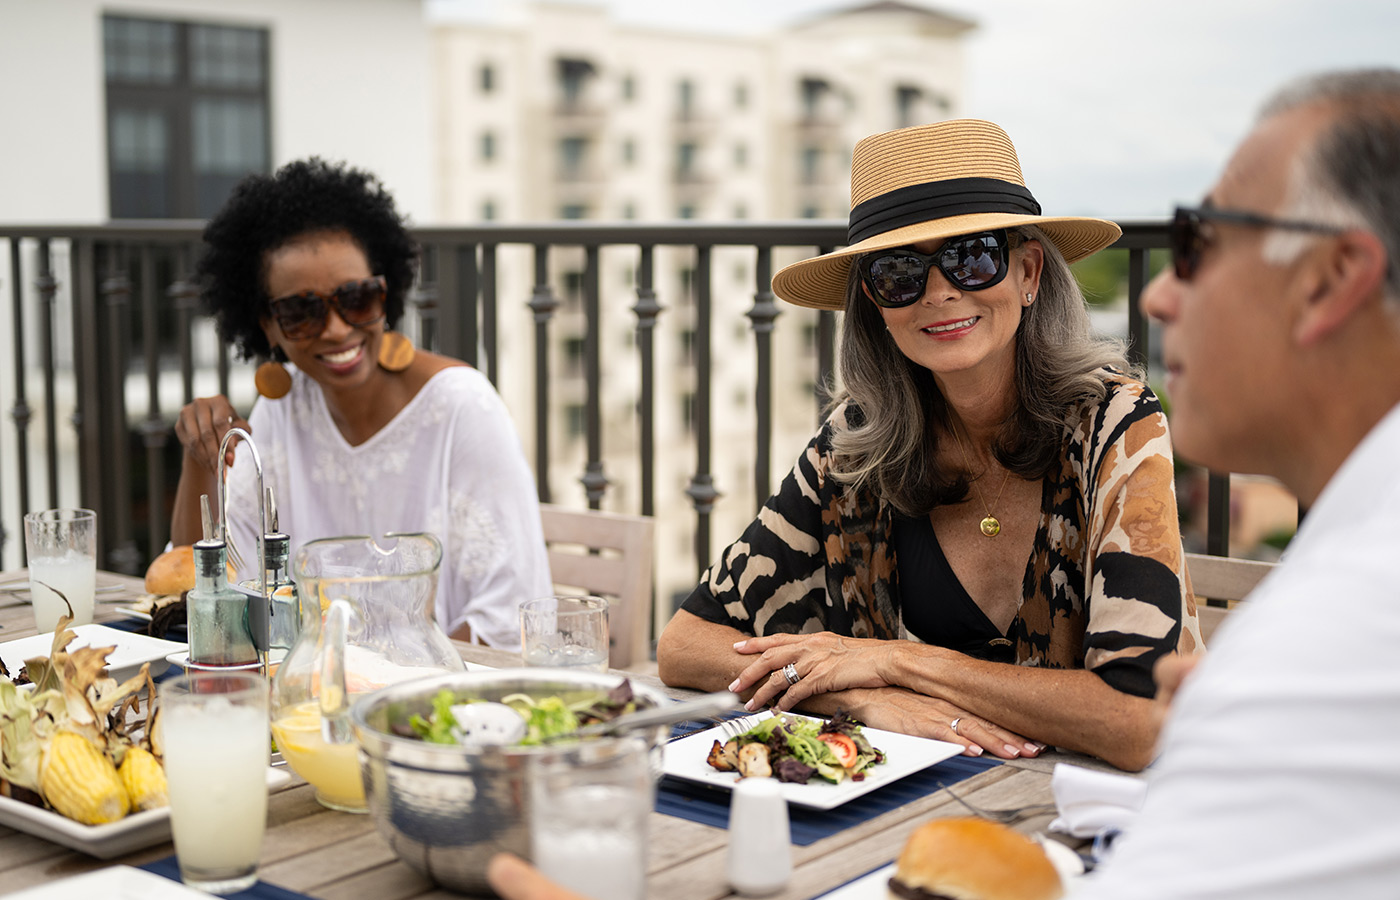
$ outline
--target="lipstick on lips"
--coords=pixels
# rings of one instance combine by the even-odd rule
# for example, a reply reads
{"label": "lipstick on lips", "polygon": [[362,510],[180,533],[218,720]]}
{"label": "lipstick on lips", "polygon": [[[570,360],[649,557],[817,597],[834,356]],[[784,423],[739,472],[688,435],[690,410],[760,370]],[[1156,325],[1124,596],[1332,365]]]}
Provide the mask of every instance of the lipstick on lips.
{"label": "lipstick on lips", "polygon": [[948,340],[960,337],[972,329],[980,320],[980,316],[970,316],[960,319],[948,320],[930,325],[921,329],[925,334],[936,339]]}

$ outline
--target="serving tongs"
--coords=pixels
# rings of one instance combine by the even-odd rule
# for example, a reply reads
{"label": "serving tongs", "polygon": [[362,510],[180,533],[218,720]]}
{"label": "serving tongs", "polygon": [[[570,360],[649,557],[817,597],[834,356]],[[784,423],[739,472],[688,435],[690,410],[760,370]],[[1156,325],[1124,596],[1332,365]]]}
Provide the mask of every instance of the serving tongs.
{"label": "serving tongs", "polygon": [[[742,702],[740,696],[728,691],[719,691],[691,700],[660,706],[618,716],[611,720],[552,735],[543,739],[544,743],[612,736],[653,727],[720,715],[740,707]],[[515,709],[505,704],[487,701],[453,705],[450,710],[457,725],[454,734],[460,743],[469,747],[509,746],[518,742],[528,734],[525,721]]]}

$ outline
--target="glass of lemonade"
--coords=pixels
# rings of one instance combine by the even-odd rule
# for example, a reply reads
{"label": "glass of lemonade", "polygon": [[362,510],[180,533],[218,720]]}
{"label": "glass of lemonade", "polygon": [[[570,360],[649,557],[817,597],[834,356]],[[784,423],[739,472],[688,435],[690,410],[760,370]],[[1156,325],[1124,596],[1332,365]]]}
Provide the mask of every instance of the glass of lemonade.
{"label": "glass of lemonade", "polygon": [[96,512],[86,509],[54,509],[26,514],[24,518],[27,559],[36,629],[41,633],[54,631],[60,617],[72,610],[73,626],[93,622],[95,588]]}
{"label": "glass of lemonade", "polygon": [[607,671],[609,658],[608,600],[594,596],[555,596],[521,602],[520,609],[522,654],[525,665],[561,668],[578,668],[595,671]]}
{"label": "glass of lemonade", "polygon": [[172,833],[183,883],[211,893],[228,893],[246,889],[257,881],[257,870],[267,814],[266,770],[269,762],[269,684],[265,677],[255,674],[200,671],[170,679],[158,686],[161,706],[159,718],[169,792]]}
{"label": "glass of lemonade", "polygon": [[647,744],[637,737],[585,741],[533,759],[530,776],[531,844],[533,861],[543,874],[582,896],[622,900],[644,900],[646,893],[647,819],[654,806],[655,782],[651,774]]}

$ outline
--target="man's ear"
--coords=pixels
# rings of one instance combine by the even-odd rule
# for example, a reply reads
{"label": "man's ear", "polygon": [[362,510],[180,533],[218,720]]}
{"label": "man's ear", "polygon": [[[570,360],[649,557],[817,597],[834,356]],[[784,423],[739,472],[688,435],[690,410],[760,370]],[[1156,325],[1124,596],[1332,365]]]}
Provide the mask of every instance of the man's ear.
{"label": "man's ear", "polygon": [[1294,337],[1300,347],[1313,346],[1333,333],[1370,300],[1378,296],[1387,270],[1387,254],[1381,241],[1369,231],[1354,228],[1324,242],[1326,246],[1317,248],[1317,258],[1312,261],[1306,304],[1294,326]]}

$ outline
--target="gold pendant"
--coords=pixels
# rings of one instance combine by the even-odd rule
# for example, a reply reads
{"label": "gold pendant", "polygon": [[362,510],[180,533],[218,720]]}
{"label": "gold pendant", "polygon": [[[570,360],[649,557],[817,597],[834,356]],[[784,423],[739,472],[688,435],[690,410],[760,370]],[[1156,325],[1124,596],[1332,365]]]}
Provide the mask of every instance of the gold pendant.
{"label": "gold pendant", "polygon": [[980,530],[985,536],[994,537],[998,535],[1001,529],[1001,525],[998,519],[991,515],[989,515],[980,521]]}

